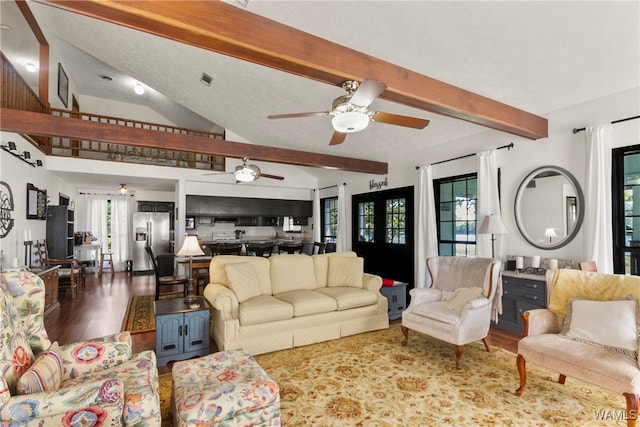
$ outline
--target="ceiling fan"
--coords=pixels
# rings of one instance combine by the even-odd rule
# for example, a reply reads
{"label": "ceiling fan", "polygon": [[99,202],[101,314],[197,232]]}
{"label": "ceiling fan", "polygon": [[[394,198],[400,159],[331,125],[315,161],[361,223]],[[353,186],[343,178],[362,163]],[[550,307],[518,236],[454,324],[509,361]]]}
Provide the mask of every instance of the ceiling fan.
{"label": "ceiling fan", "polygon": [[374,80],[365,80],[361,83],[351,80],[342,82],[342,86],[348,93],[333,100],[331,111],[269,115],[268,119],[276,119],[315,116],[333,116],[332,123],[334,132],[329,145],[335,145],[343,143],[347,133],[357,132],[366,128],[371,121],[419,129],[423,129],[429,124],[429,120],[406,116],[370,110],[369,106],[387,87],[384,83]]}
{"label": "ceiling fan", "polygon": [[246,157],[242,157],[243,164],[235,167],[235,171],[231,172],[209,173],[203,175],[214,175],[233,174],[235,175],[236,183],[241,182],[252,182],[256,180],[261,177],[279,180],[284,180],[284,177],[275,175],[267,174],[262,173],[257,165],[247,163],[249,159]]}

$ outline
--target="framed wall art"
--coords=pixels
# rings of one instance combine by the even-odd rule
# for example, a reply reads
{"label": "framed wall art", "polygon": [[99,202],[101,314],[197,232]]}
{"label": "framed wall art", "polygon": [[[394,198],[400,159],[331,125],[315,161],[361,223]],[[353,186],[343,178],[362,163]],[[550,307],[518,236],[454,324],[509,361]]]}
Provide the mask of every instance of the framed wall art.
{"label": "framed wall art", "polygon": [[46,220],[46,211],[47,197],[46,190],[39,189],[32,184],[27,183],[27,212],[26,219],[35,219]]}
{"label": "framed wall art", "polygon": [[69,81],[67,75],[64,70],[61,64],[58,62],[58,95],[60,99],[63,103],[66,109],[68,107],[68,101]]}

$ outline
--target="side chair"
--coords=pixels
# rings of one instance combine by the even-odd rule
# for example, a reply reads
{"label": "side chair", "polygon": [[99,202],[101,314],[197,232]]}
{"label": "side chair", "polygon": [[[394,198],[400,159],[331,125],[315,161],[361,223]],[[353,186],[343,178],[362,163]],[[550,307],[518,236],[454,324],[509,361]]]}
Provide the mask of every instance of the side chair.
{"label": "side chair", "polygon": [[44,269],[53,266],[61,266],[58,271],[59,279],[59,289],[68,288],[71,292],[71,297],[75,298],[77,291],[77,287],[79,284],[84,288],[84,270],[75,258],[59,259],[49,258],[46,239],[41,242],[36,239],[35,248],[40,265]]}
{"label": "side chair", "polygon": [[[169,286],[182,285],[183,289],[183,294],[186,298],[189,288],[189,277],[182,275],[176,275],[174,270],[169,271],[165,269],[163,264],[163,271],[159,269],[158,261],[154,255],[151,247],[147,246],[145,249],[153,266],[156,284],[155,289],[155,299],[156,301],[160,299],[160,288],[163,286]],[[163,276],[162,273],[172,273]],[[173,255],[171,258],[171,263],[173,263]]]}

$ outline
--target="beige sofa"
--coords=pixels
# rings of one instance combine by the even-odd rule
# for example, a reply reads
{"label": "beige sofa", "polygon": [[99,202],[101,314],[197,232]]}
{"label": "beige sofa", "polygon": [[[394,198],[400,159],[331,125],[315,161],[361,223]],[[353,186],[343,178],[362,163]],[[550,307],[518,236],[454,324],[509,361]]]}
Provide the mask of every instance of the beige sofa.
{"label": "beige sofa", "polygon": [[210,282],[204,290],[204,296],[211,305],[213,314],[210,333],[220,351],[241,348],[253,355],[284,349],[301,346],[374,330],[388,328],[387,299],[379,292],[382,282],[379,276],[363,273],[363,260],[351,251],[319,255],[279,255],[268,258],[241,256],[213,256],[210,266]]}

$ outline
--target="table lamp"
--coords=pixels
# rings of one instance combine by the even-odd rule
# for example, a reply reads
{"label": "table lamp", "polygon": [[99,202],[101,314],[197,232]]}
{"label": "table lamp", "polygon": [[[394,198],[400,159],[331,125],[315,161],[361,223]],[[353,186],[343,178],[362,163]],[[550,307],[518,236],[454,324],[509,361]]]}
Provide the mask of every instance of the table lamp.
{"label": "table lamp", "polygon": [[544,236],[549,238],[549,243],[551,243],[553,237],[558,237],[556,232],[554,228],[547,228],[545,231]]}
{"label": "table lamp", "polygon": [[491,234],[492,252],[492,258],[496,257],[495,256],[494,248],[495,238],[495,234],[508,234],[508,231],[504,225],[500,217],[492,214],[485,216],[483,221],[478,230],[478,234]]}
{"label": "table lamp", "polygon": [[[187,256],[189,259],[189,294],[193,288],[192,268],[192,264],[193,256],[200,256],[205,254],[201,249],[196,235],[186,235],[185,239],[181,248],[177,254],[179,256]],[[192,300],[194,296],[188,295],[186,299],[188,301]]]}

